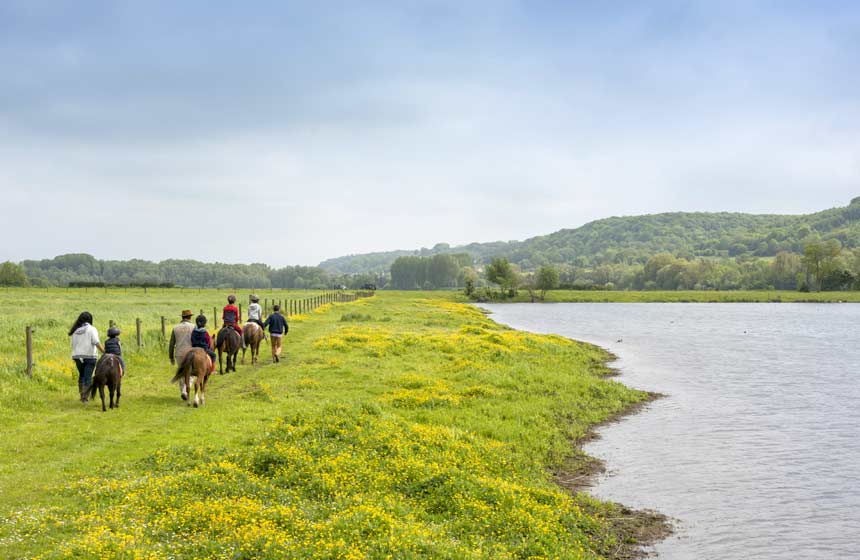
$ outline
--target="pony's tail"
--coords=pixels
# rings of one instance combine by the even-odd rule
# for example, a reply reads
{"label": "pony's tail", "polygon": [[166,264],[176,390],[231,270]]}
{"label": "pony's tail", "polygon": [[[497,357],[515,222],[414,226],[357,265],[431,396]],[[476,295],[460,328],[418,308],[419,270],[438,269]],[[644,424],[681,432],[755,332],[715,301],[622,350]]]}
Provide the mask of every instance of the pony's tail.
{"label": "pony's tail", "polygon": [[97,386],[94,380],[93,381],[89,390],[90,392],[90,399],[94,399],[97,391]]}
{"label": "pony's tail", "polygon": [[170,383],[177,383],[184,375],[184,371],[186,367],[187,359],[187,355],[179,365],[175,374]]}

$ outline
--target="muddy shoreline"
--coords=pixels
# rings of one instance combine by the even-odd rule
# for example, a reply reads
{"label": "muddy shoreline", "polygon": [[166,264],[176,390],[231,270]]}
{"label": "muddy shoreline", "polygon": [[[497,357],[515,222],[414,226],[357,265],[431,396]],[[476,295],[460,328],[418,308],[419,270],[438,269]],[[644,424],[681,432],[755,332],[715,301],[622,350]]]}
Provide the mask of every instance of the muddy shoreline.
{"label": "muddy shoreline", "polygon": [[[614,515],[605,519],[611,522],[612,532],[620,544],[609,558],[616,560],[635,560],[655,555],[649,547],[673,534],[672,520],[667,516],[657,511],[648,509],[636,510],[611,501],[614,509]],[[605,426],[618,422],[631,415],[638,413],[654,401],[665,396],[659,393],[647,392],[647,398],[626,408],[602,422],[591,426],[584,436],[572,442],[574,453],[562,466],[552,472],[554,483],[572,493],[587,492],[593,486],[597,476],[605,472],[606,468],[604,461],[586,454],[582,449],[584,445],[601,437],[598,431]],[[614,377],[621,373],[612,368],[606,377]]]}
{"label": "muddy shoreline", "polygon": [[[614,516],[603,518],[611,522],[611,534],[616,537],[619,545],[608,558],[612,560],[636,560],[656,555],[649,547],[666,538],[674,532],[671,518],[655,510],[645,509],[636,510],[615,502],[603,501],[612,505]],[[631,415],[639,413],[651,403],[666,396],[660,393],[644,391],[647,395],[644,400],[634,403],[601,422],[591,425],[583,436],[570,442],[572,453],[559,468],[550,471],[553,481],[559,486],[572,494],[583,492],[594,498],[588,491],[594,484],[596,477],[607,470],[604,461],[586,454],[582,449],[584,445],[601,437],[598,432],[601,428],[621,421]],[[598,374],[605,378],[620,377],[621,371],[610,365],[619,358],[607,349],[595,344],[570,338],[575,342],[599,348],[607,354],[606,360],[601,363]],[[492,315],[491,311],[475,305],[484,315]]]}

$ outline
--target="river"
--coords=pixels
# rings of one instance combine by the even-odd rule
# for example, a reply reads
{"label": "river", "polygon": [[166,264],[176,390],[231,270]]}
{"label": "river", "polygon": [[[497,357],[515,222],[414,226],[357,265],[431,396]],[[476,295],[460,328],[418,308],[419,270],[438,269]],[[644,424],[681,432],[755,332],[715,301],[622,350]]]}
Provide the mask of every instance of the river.
{"label": "river", "polygon": [[600,438],[586,446],[585,451],[605,461],[607,473],[597,478],[592,494],[633,507],[657,510],[675,519],[675,533],[653,549],[661,559],[829,559],[860,558],[860,304],[645,304],[486,304],[496,321],[527,331],[557,334],[598,344],[620,357],[612,365],[622,373],[617,379],[627,385],[666,395],[639,413],[600,429]]}

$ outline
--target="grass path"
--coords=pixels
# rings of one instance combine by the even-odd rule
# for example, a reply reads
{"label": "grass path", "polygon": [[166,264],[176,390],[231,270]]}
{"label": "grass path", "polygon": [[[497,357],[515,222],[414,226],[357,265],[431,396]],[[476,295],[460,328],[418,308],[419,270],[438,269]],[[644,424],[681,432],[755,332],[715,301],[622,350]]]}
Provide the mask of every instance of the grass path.
{"label": "grass path", "polygon": [[[217,442],[227,445],[234,444],[273,421],[279,406],[289,399],[290,374],[302,374],[300,364],[309,346],[309,339],[332,326],[333,311],[325,317],[317,313],[311,330],[296,327],[286,340],[284,361],[272,365],[268,345],[261,346],[262,358],[257,366],[240,366],[236,374],[218,375],[217,371],[210,379],[210,405],[196,410],[179,399],[178,386],[169,383],[176,369],[168,362],[166,350],[159,346],[140,355],[132,354],[128,359],[131,373],[123,380],[123,396],[120,410],[101,413],[99,395],[86,406],[74,400],[76,383],[70,376],[59,390],[55,386],[35,385],[34,390],[46,390],[36,407],[4,409],[2,437],[0,441],[0,494],[7,505],[50,503],[56,498],[46,490],[101,463],[123,463],[138,459],[164,447]],[[243,397],[260,393],[260,382],[274,385],[263,399]],[[127,332],[123,338],[127,349],[132,345],[132,338]],[[245,360],[250,365],[250,351]]]}

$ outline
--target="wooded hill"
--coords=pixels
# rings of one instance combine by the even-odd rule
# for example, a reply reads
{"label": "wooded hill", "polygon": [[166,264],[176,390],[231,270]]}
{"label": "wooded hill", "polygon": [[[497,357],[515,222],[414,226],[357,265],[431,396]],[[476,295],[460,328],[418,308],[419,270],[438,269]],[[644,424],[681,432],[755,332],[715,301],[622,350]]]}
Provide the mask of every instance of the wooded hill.
{"label": "wooded hill", "polygon": [[771,257],[782,251],[802,253],[806,243],[837,238],[845,248],[860,248],[860,197],[855,197],[847,207],[835,208],[807,215],[760,215],[737,213],[680,212],[601,219],[574,229],[566,229],[521,241],[477,243],[453,247],[441,242],[430,249],[389,251],[346,256],[322,261],[320,268],[335,273],[386,273],[396,258],[403,256],[429,256],[442,253],[467,253],[479,264],[489,263],[493,257],[504,256],[524,270],[533,270],[545,264],[567,264],[579,267],[591,267],[603,264],[643,264],[652,256],[659,253],[669,253],[681,258],[710,257]]}

